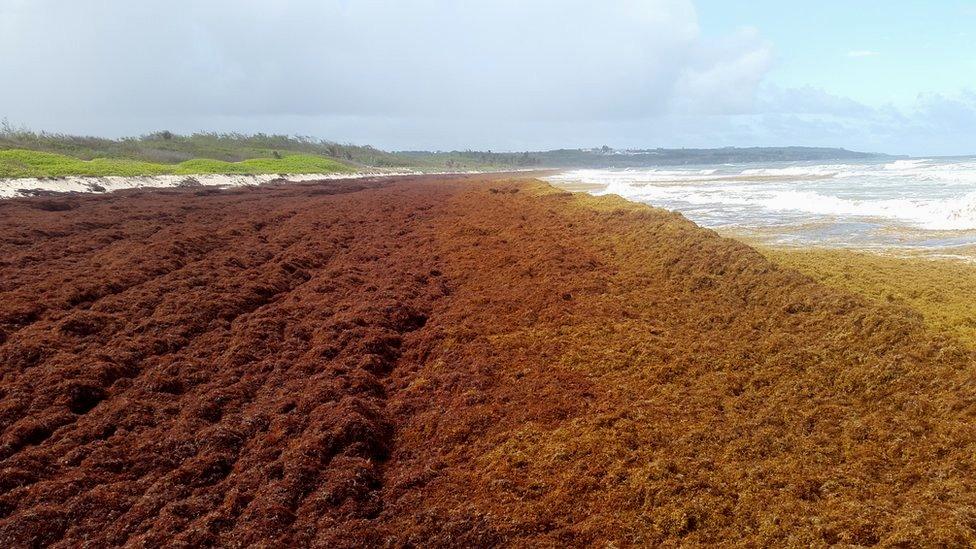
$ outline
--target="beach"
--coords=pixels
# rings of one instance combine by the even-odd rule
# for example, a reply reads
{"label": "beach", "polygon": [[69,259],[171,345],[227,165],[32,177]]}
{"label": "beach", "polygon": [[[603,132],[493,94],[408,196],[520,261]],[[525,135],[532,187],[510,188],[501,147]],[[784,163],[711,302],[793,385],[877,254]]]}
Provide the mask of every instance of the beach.
{"label": "beach", "polygon": [[227,188],[129,189],[101,195],[58,195],[0,200],[0,363],[4,363],[0,417],[0,543],[10,547],[34,544],[281,546],[575,546],[908,544],[967,545],[976,540],[974,352],[953,318],[934,321],[918,310],[931,288],[886,299],[869,276],[831,281],[842,268],[754,247],[700,227],[679,214],[609,196],[570,193],[523,174],[367,178]]}

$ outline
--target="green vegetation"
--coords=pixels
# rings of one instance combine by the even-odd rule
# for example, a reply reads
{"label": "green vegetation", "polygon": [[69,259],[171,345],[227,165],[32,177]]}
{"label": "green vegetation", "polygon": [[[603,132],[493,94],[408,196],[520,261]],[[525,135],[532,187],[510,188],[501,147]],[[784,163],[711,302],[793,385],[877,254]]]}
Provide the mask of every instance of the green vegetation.
{"label": "green vegetation", "polygon": [[83,160],[59,154],[22,150],[0,150],[0,178],[41,177],[56,177],[73,175],[102,176],[116,175],[121,176],[215,174],[237,174],[316,173],[350,172],[352,168],[337,161],[315,156],[298,154],[274,158],[257,158],[236,162],[230,162],[208,159],[196,159],[174,164],[164,164],[120,158],[95,158],[91,160]]}
{"label": "green vegetation", "polygon": [[[179,135],[164,131],[136,137],[118,139],[46,133],[14,128],[8,123],[0,121],[0,152],[6,155],[0,162],[0,177],[80,175],[143,175],[179,173],[313,173],[375,168],[386,169],[409,169],[423,171],[474,170],[494,170],[535,165],[539,162],[526,153],[442,152],[390,153],[368,146],[344,144],[302,136],[201,133]],[[24,156],[24,152],[50,153],[56,157]]]}
{"label": "green vegetation", "polygon": [[[303,136],[200,133],[181,135],[163,131],[136,137],[113,139],[45,133],[16,128],[0,120],[0,151],[7,155],[0,159],[0,177],[87,175],[136,175],[181,173],[304,173],[370,169],[408,169],[422,171],[504,170],[534,168],[631,167],[739,162],[861,159],[878,156],[839,149],[793,147],[777,148],[672,149],[616,150],[606,146],[593,149],[569,149],[538,152],[448,151],[410,151],[388,152],[369,146],[344,144]],[[32,151],[39,156],[23,155]],[[39,153],[55,155],[46,158]]]}
{"label": "green vegetation", "polygon": [[278,158],[256,158],[233,163],[216,160],[204,159],[196,159],[178,164],[176,174],[223,173],[318,173],[343,172],[352,172],[352,168],[336,161],[317,156],[301,154],[296,154]]}
{"label": "green vegetation", "polygon": [[257,158],[271,158],[296,154],[319,156],[352,165],[388,167],[406,166],[406,162],[394,155],[366,146],[345,145],[299,136],[198,133],[185,136],[163,131],[142,136],[117,139],[36,132],[13,128],[9,123],[0,123],[0,150],[20,149],[60,154],[84,160],[99,158],[116,158],[164,164],[172,164],[200,158],[234,162]]}

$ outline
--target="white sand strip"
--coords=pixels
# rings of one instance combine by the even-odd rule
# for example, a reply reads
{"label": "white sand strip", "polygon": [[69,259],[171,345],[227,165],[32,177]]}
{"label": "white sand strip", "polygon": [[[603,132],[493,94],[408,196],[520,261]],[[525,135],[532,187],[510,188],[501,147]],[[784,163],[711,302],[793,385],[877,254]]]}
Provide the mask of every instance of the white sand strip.
{"label": "white sand strip", "polygon": [[72,176],[52,178],[30,178],[0,179],[0,199],[34,196],[45,192],[70,193],[106,193],[124,189],[143,188],[168,188],[192,186],[236,187],[261,185],[275,180],[285,180],[290,182],[351,179],[370,177],[389,177],[409,175],[452,175],[498,173],[532,172],[538,170],[525,168],[496,171],[460,171],[426,172],[390,169],[344,173],[312,174],[261,174],[257,175],[225,174],[135,176]]}
{"label": "white sand strip", "polygon": [[269,174],[251,175],[229,174],[174,175],[140,176],[131,177],[121,176],[105,176],[101,177],[81,176],[72,176],[56,178],[34,178],[0,179],[0,199],[30,196],[43,192],[78,193],[105,193],[123,189],[142,188],[169,188],[185,186],[202,186],[235,187],[261,185],[273,180],[304,181],[330,179],[344,179],[380,176],[407,175],[415,172],[397,172],[385,171],[376,173],[365,172],[318,174]]}

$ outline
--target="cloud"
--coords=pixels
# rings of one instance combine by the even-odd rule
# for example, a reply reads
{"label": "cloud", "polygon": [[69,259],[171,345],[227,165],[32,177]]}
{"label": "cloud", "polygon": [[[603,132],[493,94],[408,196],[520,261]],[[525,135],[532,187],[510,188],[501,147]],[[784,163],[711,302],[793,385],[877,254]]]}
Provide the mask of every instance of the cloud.
{"label": "cloud", "polygon": [[752,28],[744,28],[734,35],[717,40],[701,41],[696,47],[687,66],[682,70],[675,87],[674,103],[676,112],[706,114],[738,114],[752,110],[757,88],[773,64],[772,45],[761,38],[757,30]]}
{"label": "cloud", "polygon": [[857,58],[872,57],[880,55],[880,53],[876,51],[870,50],[852,50],[847,53],[847,57],[853,58]]}
{"label": "cloud", "polygon": [[892,105],[870,106],[811,87],[797,88],[781,88],[766,85],[760,91],[756,110],[747,116],[739,117],[738,124],[743,129],[738,136],[741,144],[789,144],[816,146],[843,146],[853,149],[902,154],[927,155],[975,154],[973,138],[976,134],[976,92],[965,90],[955,94],[922,94],[910,106],[896,107]]}
{"label": "cloud", "polygon": [[[867,105],[813,86],[777,86],[769,81],[776,59],[775,47],[757,29],[745,28],[722,36],[702,32],[692,0],[473,0],[460,3],[452,0],[291,0],[127,1],[0,0],[0,51],[16,53],[0,56],[0,117],[38,129],[102,135],[132,135],[160,129],[294,133],[392,148],[470,148],[519,150],[608,144],[622,147],[812,145],[920,154],[976,152],[976,100],[971,92],[924,95],[909,107]],[[853,58],[878,54],[870,50],[854,50]]]}
{"label": "cloud", "polygon": [[764,86],[758,93],[756,112],[773,113],[809,114],[846,116],[862,116],[870,113],[873,109],[852,99],[829,93],[820,88],[809,86],[787,88],[769,84]]}
{"label": "cloud", "polygon": [[460,3],[452,0],[373,1],[369,0],[282,0],[271,3],[249,0],[60,2],[53,0],[20,1],[0,0],[5,25],[0,50],[19,53],[0,57],[0,74],[13,75],[0,90],[0,104],[11,119],[45,125],[71,120],[95,133],[149,120],[163,125],[213,117],[382,117],[476,122],[487,120],[614,120],[667,114],[671,111],[725,113],[746,109],[770,64],[771,47],[752,30],[729,37],[704,37],[691,0],[611,0],[603,3],[580,0],[483,0]]}

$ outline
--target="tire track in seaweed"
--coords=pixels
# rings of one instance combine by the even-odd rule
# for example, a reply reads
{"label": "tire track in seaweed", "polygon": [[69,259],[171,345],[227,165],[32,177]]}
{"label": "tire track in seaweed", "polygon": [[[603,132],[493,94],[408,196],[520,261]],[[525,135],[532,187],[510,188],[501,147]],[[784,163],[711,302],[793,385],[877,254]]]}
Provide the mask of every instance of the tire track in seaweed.
{"label": "tire track in seaweed", "polygon": [[[15,431],[13,443],[0,443],[0,460],[26,446],[40,444],[58,429],[66,427],[104,398],[104,391],[120,379],[137,379],[143,372],[141,368],[104,379],[97,386],[83,384],[72,386],[69,390],[69,407],[76,416],[62,416],[55,422],[39,427],[33,419],[27,427],[19,433]],[[284,294],[293,291],[307,280],[290,263],[271,260],[256,266],[260,268],[269,265],[278,267],[286,273],[271,284],[265,284],[249,294],[240,296],[236,303],[228,303],[234,312],[224,318],[227,322],[232,323],[239,317],[248,315]],[[128,357],[128,361],[141,362],[151,357],[178,353],[182,348],[190,346],[199,333],[195,330],[186,335],[185,341],[162,347],[150,345],[145,352]],[[79,335],[85,335],[98,329],[86,328]],[[163,276],[168,276],[180,272],[176,271]],[[139,331],[145,331],[145,326],[141,326]],[[16,419],[4,419],[16,423]],[[119,339],[127,338],[123,334]],[[154,282],[150,280],[146,284]]]}
{"label": "tire track in seaweed", "polygon": [[[350,233],[334,241],[340,253],[330,253],[321,265],[305,263],[304,250],[323,256],[320,244],[294,237],[294,229],[282,228],[287,234],[280,249],[268,260],[241,272],[298,274],[299,283],[273,296],[259,294],[257,300],[246,299],[221,321],[229,325],[227,334],[216,339],[207,331],[156,356],[136,355],[129,359],[144,363],[139,378],[119,378],[78,420],[78,428],[63,427],[58,436],[6,459],[5,493],[0,500],[5,518],[0,521],[0,539],[11,540],[11,529],[39,536],[31,539],[49,542],[86,535],[121,543],[181,536],[196,539],[270,539],[272,530],[256,536],[259,524],[275,524],[274,484],[262,493],[259,482],[246,505],[240,501],[224,515],[237,518],[243,512],[245,532],[227,526],[220,512],[188,513],[184,508],[196,500],[192,493],[174,493],[170,488],[181,485],[218,496],[234,489],[215,488],[237,477],[235,470],[262,450],[247,443],[262,432],[253,426],[274,422],[267,419],[268,399],[275,401],[303,393],[263,395],[264,388],[279,385],[271,378],[286,376],[277,357],[294,355],[307,371],[321,373],[321,382],[337,395],[350,391],[366,395],[295,404],[293,408],[274,402],[274,409],[290,414],[300,411],[321,416],[293,434],[317,442],[319,461],[326,461],[333,487],[327,496],[309,489],[320,481],[299,465],[309,457],[299,448],[286,453],[281,475],[291,496],[290,507],[299,518],[323,505],[363,507],[343,515],[367,517],[375,513],[377,497],[357,488],[364,478],[380,478],[373,464],[383,454],[392,423],[382,410],[385,391],[379,378],[395,365],[403,335],[420,326],[422,316],[395,296],[418,289],[403,272],[395,272],[387,288],[362,288],[365,279],[376,280],[371,272],[332,268],[335,261],[389,264],[381,253],[364,252]],[[267,325],[284,322],[275,316],[311,294],[310,283],[322,291],[344,279],[348,290],[390,293],[386,306],[378,310],[372,306],[338,319],[333,328],[333,338],[343,342],[315,341],[316,328],[290,339],[304,341],[301,355],[294,348],[285,353],[241,354],[246,347],[262,347],[283,333],[267,333]],[[167,449],[150,443],[136,454],[153,457],[135,462],[112,453],[113,442],[145,429],[162,404],[145,390],[159,390],[164,397],[180,402],[192,395],[201,404],[181,407],[170,427],[152,439],[171,440]],[[195,368],[181,366],[175,375],[165,374],[174,362],[187,360],[204,348],[224,349],[216,366],[231,373],[222,380],[192,379]],[[104,511],[121,527],[104,532],[58,518],[73,515],[72,509],[90,508],[93,496],[114,493]],[[141,498],[115,492],[117,486],[132,482],[94,481],[102,475],[124,477],[134,472],[144,488]],[[61,504],[38,514],[24,495],[59,492]],[[204,516],[205,530],[176,528],[196,515]],[[388,214],[376,214],[373,224],[383,222],[382,234],[396,230]],[[53,479],[87,470],[70,488]],[[86,463],[113,463],[119,464],[95,474]],[[86,409],[94,396],[80,391],[77,404]],[[248,377],[254,369],[268,368],[272,377]],[[299,325],[307,315],[296,313],[284,324]],[[55,463],[42,456],[44,452],[66,455]],[[261,409],[248,421],[241,417],[247,408]],[[184,269],[171,277],[194,277],[193,269]],[[144,474],[155,467],[170,471],[162,476]],[[191,436],[179,422],[198,425]],[[126,338],[124,333],[104,345],[116,345]],[[46,527],[42,533],[35,530],[37,516]],[[353,333],[362,337],[342,339],[339,335]],[[112,426],[108,431],[91,423]],[[112,408],[113,401],[129,405]],[[159,286],[158,278],[146,286]]]}
{"label": "tire track in seaweed", "polygon": [[[325,422],[339,426],[330,428],[325,438],[311,426],[292,435],[321,441],[312,446],[311,454],[331,464],[337,459],[343,462],[329,469],[332,478],[342,486],[341,478],[346,477],[355,484],[376,477],[370,472],[369,457],[378,449],[382,453],[387,422],[368,401],[345,397],[333,404],[348,419]],[[309,487],[315,484],[315,473],[306,468],[304,473],[294,473],[290,477],[282,471],[271,476],[281,478],[257,496],[259,504],[249,504],[235,512],[245,514],[244,522],[252,526],[261,525],[274,532],[295,521],[296,507],[299,518],[305,514],[304,507],[323,505],[322,497],[333,505],[341,502],[335,498],[350,499],[348,494],[344,496],[341,489],[331,488],[328,494],[313,500],[311,504],[306,504]],[[391,356],[388,338],[390,334],[363,337],[350,357],[368,365],[368,371],[364,371],[361,363],[350,375],[364,376],[365,381],[356,382],[361,388],[374,396],[383,389],[370,372],[380,373],[388,367]],[[367,459],[346,456],[339,458],[332,454],[342,453],[351,434],[379,432],[381,437],[365,444]],[[339,321],[339,327],[345,333],[358,329],[368,333],[375,322],[368,319],[377,314],[368,308],[364,311],[351,313]],[[346,341],[338,345],[330,345],[323,350],[333,362],[346,360],[350,342]],[[302,452],[285,455],[285,463],[303,462],[310,450],[306,447]],[[301,410],[304,404],[286,403],[283,409],[290,413],[297,409]],[[208,517],[210,524],[228,522],[228,517],[218,519]],[[288,495],[276,498],[268,496],[267,492],[279,491]],[[362,283],[354,273],[347,277],[354,284]],[[357,446],[363,443],[362,436],[352,436]],[[338,474],[352,466],[355,474]],[[313,413],[319,413],[326,404],[314,407]],[[330,285],[343,276],[330,277]],[[368,494],[358,493],[355,499],[361,499]],[[387,312],[382,318],[396,318]],[[276,470],[289,470],[287,465]],[[394,311],[399,306],[393,303]],[[265,532],[258,537],[271,534]]]}
{"label": "tire track in seaweed", "polygon": [[[276,284],[260,286],[250,294],[242,297],[244,304],[230,305],[234,310],[234,316],[252,311],[273,299],[281,292],[288,291],[291,286],[288,280],[278,280]],[[179,276],[181,272],[196,268],[196,264],[202,260],[197,257],[193,261],[183,262],[179,268],[165,272],[145,280],[141,280],[114,294],[109,294],[104,297],[119,297],[131,290],[137,289],[142,286],[155,284],[165,279]],[[157,346],[144,346],[145,352],[127,358],[128,362],[141,361],[150,356],[174,352],[189,344],[195,334],[190,332],[190,340],[175,345]],[[86,323],[75,315],[74,319],[69,315],[67,323],[81,324],[81,326],[69,331],[71,335],[86,336],[99,331],[98,326],[91,326],[91,322]],[[102,384],[106,386],[110,385],[120,378],[130,378],[140,373],[137,371],[130,374],[111,377]],[[257,223],[263,226],[271,222],[283,222],[286,216],[276,214],[270,218]],[[275,260],[274,254],[268,251],[269,259],[263,263],[251,267],[259,268]],[[287,278],[296,274],[296,269],[286,267]],[[137,332],[145,332],[153,327],[144,325],[138,327]],[[133,332],[120,334],[121,339],[132,338]],[[66,323],[60,323],[61,330],[65,332]],[[234,317],[226,317],[227,322],[232,322]],[[31,443],[39,442],[35,436]],[[110,340],[108,346],[114,346]],[[240,233],[235,228],[234,233]],[[216,247],[209,252],[216,251]]]}
{"label": "tire track in seaweed", "polygon": [[[0,247],[11,241],[10,249],[0,248],[8,256],[15,252],[29,260],[32,265],[42,265],[45,260],[36,256],[46,253],[55,261],[78,254],[86,259],[100,248],[92,245],[102,241],[101,234],[90,229],[100,229],[111,234],[118,230],[126,230],[125,239],[139,238],[154,234],[161,226],[169,227],[189,221],[221,225],[234,209],[238,209],[247,203],[261,199],[251,194],[213,189],[203,193],[174,193],[156,192],[160,204],[175,199],[217,200],[226,210],[210,210],[206,219],[193,219],[207,208],[183,203],[164,205],[165,210],[156,209],[154,204],[139,205],[129,199],[141,197],[145,191],[115,193],[103,196],[67,195],[59,197],[56,201],[63,205],[61,209],[39,216],[35,199],[7,199],[0,204],[6,214],[0,222],[0,230],[6,235],[0,242]],[[86,212],[90,212],[95,205],[104,212],[96,219],[85,219]],[[52,238],[39,241],[37,237],[49,234]],[[362,188],[358,187],[346,190],[353,192]]]}
{"label": "tire track in seaweed", "polygon": [[[81,287],[75,289],[74,293],[60,298],[67,301],[69,306],[82,305],[88,307],[100,298],[121,292],[159,276],[164,276],[186,265],[181,263],[187,255],[184,250],[195,251],[195,255],[199,257],[214,251],[210,246],[218,245],[222,242],[232,246],[232,240],[223,235],[206,232],[182,243],[172,235],[179,235],[179,225],[188,220],[186,216],[167,215],[162,226],[158,218],[146,213],[148,209],[131,212],[120,224],[131,223],[133,218],[144,218],[152,222],[150,227],[141,230],[148,233],[140,242],[163,244],[173,251],[166,256],[153,258],[156,262],[146,265],[147,273],[128,273],[118,277],[122,282],[107,282],[103,288]],[[47,280],[39,285],[20,288],[18,292],[5,293],[5,299],[18,299],[18,294],[25,294],[32,299],[26,301],[29,305],[26,310],[13,312],[13,318],[0,319],[0,330],[6,328],[7,336],[41,318],[46,309],[64,310],[64,303],[57,301],[59,292],[51,292],[66,283],[62,280]],[[243,208],[261,199],[237,193],[210,194],[210,198],[221,199],[220,206],[227,209]],[[30,200],[17,200],[19,208],[12,208],[7,204],[10,215],[8,226],[15,227],[25,219],[38,222],[27,215],[33,210]],[[73,206],[67,210],[69,214],[82,219],[88,213],[84,205],[99,204],[97,197],[67,197],[62,200],[69,204],[81,203],[82,207]],[[64,229],[79,239],[90,239],[99,237],[84,231],[79,235],[70,232],[90,226],[93,222],[72,222]],[[336,194],[359,191],[369,187],[362,184],[343,186],[329,192]],[[201,215],[202,219],[192,220],[197,223],[202,222],[206,225],[218,225],[226,213],[213,219]],[[28,271],[51,267],[45,262],[32,264],[19,270],[28,272],[28,278],[39,279],[30,275]],[[79,251],[85,261],[91,263],[99,249]],[[56,301],[48,305],[36,302],[37,296],[46,296],[53,293]],[[175,267],[158,266],[159,261],[168,257],[180,263]],[[108,254],[116,269],[121,264],[117,254]],[[76,270],[72,264],[58,264],[58,270]],[[167,205],[170,209],[180,209],[179,203],[171,199]],[[16,279],[16,272],[4,272],[4,279]],[[232,228],[222,230],[232,234],[244,227]],[[265,225],[274,219],[250,222]],[[106,214],[110,218],[115,215],[114,210]],[[126,235],[124,240],[130,240],[134,235]],[[191,252],[190,262],[195,261]],[[113,240],[108,246],[118,243]],[[56,261],[64,260],[59,256]]]}
{"label": "tire track in seaweed", "polygon": [[[141,260],[134,265],[140,269],[132,271],[132,266],[126,265],[130,270],[118,274],[118,260],[112,262],[111,280],[67,290],[69,295],[61,297],[65,292],[57,291],[63,287],[63,281],[50,281],[39,287],[20,288],[18,292],[8,293],[3,296],[8,301],[27,303],[26,307],[14,307],[6,312],[6,322],[0,317],[0,353],[5,342],[11,341],[16,334],[34,324],[47,319],[43,314],[47,310],[56,310],[62,317],[72,310],[90,309],[104,298],[115,296],[151,283],[162,278],[176,274],[223,247],[235,245],[228,235],[238,237],[246,225],[263,226],[275,221],[273,213],[268,219],[247,222],[242,225],[223,230],[223,234],[206,234],[183,240],[184,244],[168,235],[155,232],[146,244],[155,246],[155,242],[161,241],[173,252],[161,257],[155,253],[151,262],[146,265]],[[30,367],[43,358],[35,349],[29,348],[22,352]],[[365,188],[362,184],[348,188],[337,189],[332,193],[356,192]],[[52,302],[46,304],[36,297],[54,294]],[[7,357],[7,365],[18,363],[17,357]],[[88,278],[97,278],[97,274],[86,268]],[[231,203],[228,207],[239,207],[240,204]],[[251,199],[243,202],[252,202],[259,199]]]}
{"label": "tire track in seaweed", "polygon": [[[4,422],[14,422],[13,434],[0,447],[0,456],[5,458],[28,445],[36,445],[43,442],[58,429],[69,425],[79,416],[61,415],[48,424],[38,424],[36,418],[32,418],[26,427],[16,426],[17,418],[10,418],[9,409]],[[139,369],[104,379],[100,385],[76,385],[69,389],[69,406],[72,412],[83,414],[102,398],[106,389],[120,379],[137,377],[141,372]],[[260,291],[250,297],[245,297],[246,306],[252,310],[275,298],[278,292],[289,291],[288,281],[280,281],[271,288],[272,292]],[[134,362],[142,361],[151,356],[175,353],[192,341],[192,334],[190,339],[175,346],[171,345],[161,348],[149,347],[146,352],[129,358]],[[73,335],[86,335],[98,331],[97,327],[91,328],[89,322],[83,331],[73,330]],[[172,273],[155,277],[159,279]],[[152,280],[142,282],[145,284],[152,283]],[[246,309],[236,314],[247,313]]]}

